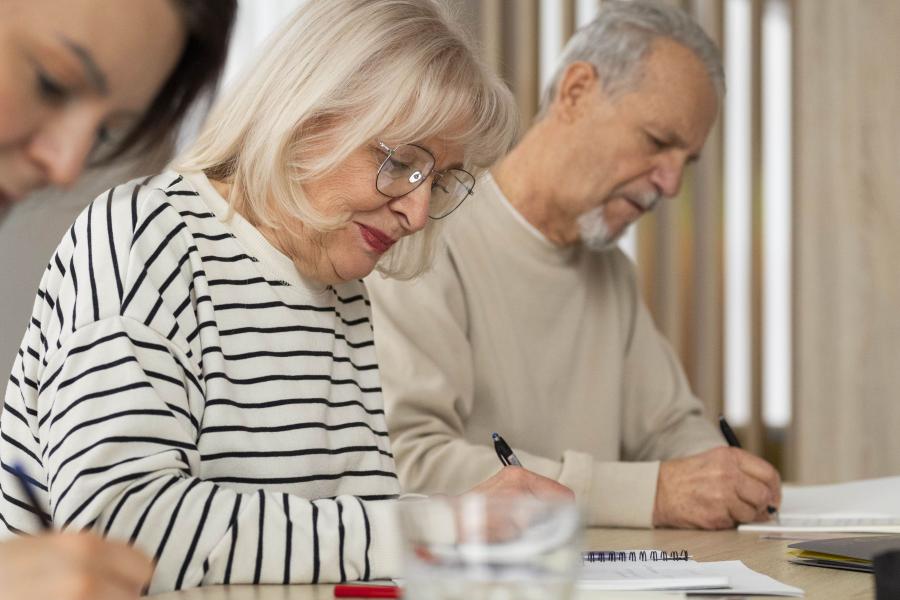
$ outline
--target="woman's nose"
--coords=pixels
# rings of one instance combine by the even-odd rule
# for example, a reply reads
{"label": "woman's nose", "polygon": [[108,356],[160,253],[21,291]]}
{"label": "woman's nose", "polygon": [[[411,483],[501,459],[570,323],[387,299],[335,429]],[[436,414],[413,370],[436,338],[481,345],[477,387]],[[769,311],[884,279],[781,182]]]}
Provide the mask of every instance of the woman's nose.
{"label": "woman's nose", "polygon": [[419,231],[424,228],[427,223],[431,197],[431,180],[426,180],[415,189],[403,196],[395,199],[391,201],[391,209],[400,215],[404,227],[410,234]]}
{"label": "woman's nose", "polygon": [[44,124],[29,141],[26,153],[29,159],[42,173],[46,181],[59,186],[69,186],[75,182],[83,170],[96,141],[97,127],[91,121],[77,116],[63,115]]}

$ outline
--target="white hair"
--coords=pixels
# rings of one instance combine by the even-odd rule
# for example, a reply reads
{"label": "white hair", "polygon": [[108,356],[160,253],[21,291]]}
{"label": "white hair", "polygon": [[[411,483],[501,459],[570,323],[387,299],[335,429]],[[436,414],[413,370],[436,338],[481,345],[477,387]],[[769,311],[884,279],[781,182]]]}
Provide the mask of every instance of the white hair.
{"label": "white hair", "polygon": [[691,50],[703,64],[720,98],[725,94],[725,79],[720,50],[699,25],[683,10],[657,0],[604,0],[596,18],[579,29],[568,42],[562,53],[562,57],[552,78],[544,90],[541,100],[539,116],[543,116],[555,97],[559,82],[566,68],[575,61],[586,61],[595,66],[605,92],[614,95],[632,88],[640,79],[640,65],[656,39],[667,38],[680,44]]}
{"label": "white hair", "polygon": [[[436,0],[307,0],[268,42],[260,60],[236,84],[212,111],[196,143],[172,165],[183,171],[204,171],[209,177],[231,183],[230,205],[250,221],[289,236],[286,224],[297,219],[318,232],[344,227],[350,215],[327,219],[310,205],[302,185],[323,176],[361,146],[381,138],[404,144],[438,136],[463,147],[466,167],[475,171],[489,166],[509,150],[517,134],[518,118],[511,93],[475,54],[472,43],[448,13],[446,5]],[[401,239],[381,260],[377,270],[394,277],[411,278],[429,267],[440,222],[430,220],[424,231]]]}

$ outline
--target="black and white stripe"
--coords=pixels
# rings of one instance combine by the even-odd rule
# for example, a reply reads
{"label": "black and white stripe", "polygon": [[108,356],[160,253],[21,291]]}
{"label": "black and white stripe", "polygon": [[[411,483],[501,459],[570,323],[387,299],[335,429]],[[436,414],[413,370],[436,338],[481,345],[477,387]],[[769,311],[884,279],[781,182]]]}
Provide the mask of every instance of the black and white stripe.
{"label": "black and white stripe", "polygon": [[43,277],[30,324],[10,376],[0,428],[0,529],[12,533],[38,531],[39,523],[7,467],[19,463],[34,480],[41,507],[59,528],[92,528],[105,535],[131,541],[158,560],[151,592],[215,583],[277,583],[329,581],[389,576],[396,561],[392,501],[399,493],[384,417],[368,301],[361,281],[319,289],[286,278],[248,237],[246,221],[223,222],[225,203],[191,177],[170,173],[115,187],[94,201],[64,236]]}

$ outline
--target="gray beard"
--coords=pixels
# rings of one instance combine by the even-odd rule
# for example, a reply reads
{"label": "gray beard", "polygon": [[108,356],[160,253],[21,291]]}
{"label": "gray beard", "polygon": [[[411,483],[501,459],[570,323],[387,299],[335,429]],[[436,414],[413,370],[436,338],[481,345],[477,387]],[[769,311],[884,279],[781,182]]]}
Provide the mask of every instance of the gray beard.
{"label": "gray beard", "polygon": [[619,239],[628,227],[625,228],[617,234],[612,233],[603,215],[603,207],[601,206],[590,210],[578,217],[577,221],[579,228],[581,241],[586,248],[593,252],[602,252],[607,251],[615,247]]}
{"label": "gray beard", "polygon": [[[604,205],[592,209],[578,217],[577,222],[579,227],[581,240],[585,247],[594,252],[603,252],[614,248],[619,240],[633,223],[629,223],[617,233],[612,232],[604,217]],[[643,207],[646,212],[652,211],[663,196],[651,193],[636,201]]]}

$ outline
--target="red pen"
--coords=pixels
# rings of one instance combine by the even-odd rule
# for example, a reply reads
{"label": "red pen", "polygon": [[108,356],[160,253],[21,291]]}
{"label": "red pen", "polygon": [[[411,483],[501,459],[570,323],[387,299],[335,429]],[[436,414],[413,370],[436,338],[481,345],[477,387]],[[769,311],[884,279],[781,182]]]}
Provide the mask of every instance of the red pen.
{"label": "red pen", "polygon": [[383,583],[361,582],[359,583],[336,584],[334,588],[334,596],[338,598],[402,598],[402,589],[394,583]]}

